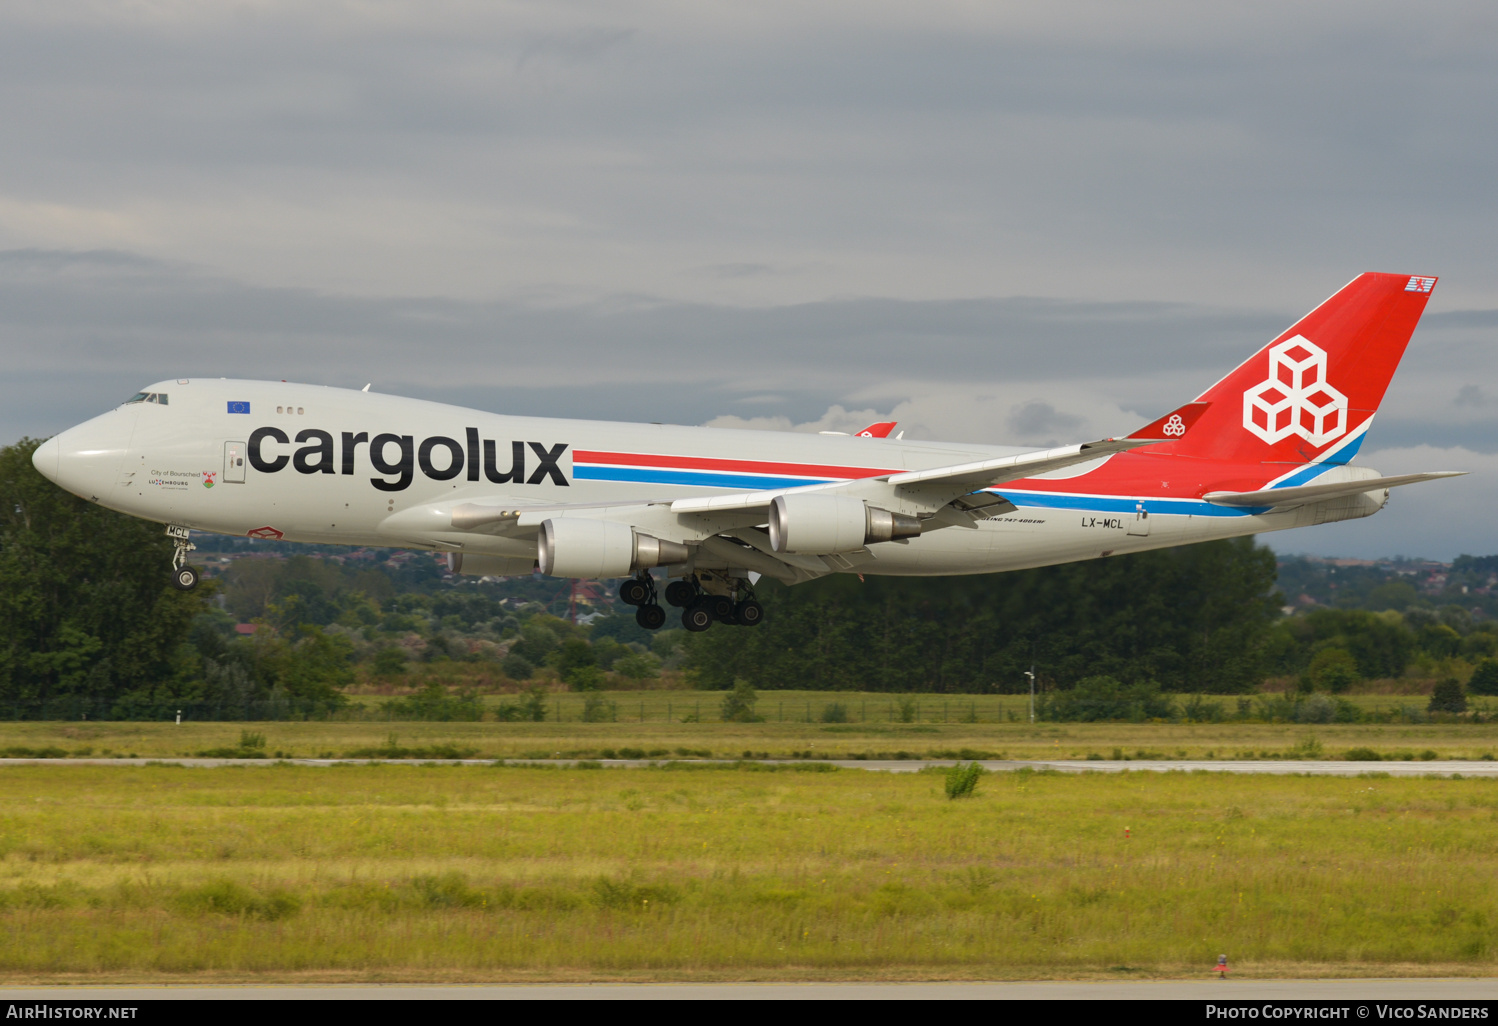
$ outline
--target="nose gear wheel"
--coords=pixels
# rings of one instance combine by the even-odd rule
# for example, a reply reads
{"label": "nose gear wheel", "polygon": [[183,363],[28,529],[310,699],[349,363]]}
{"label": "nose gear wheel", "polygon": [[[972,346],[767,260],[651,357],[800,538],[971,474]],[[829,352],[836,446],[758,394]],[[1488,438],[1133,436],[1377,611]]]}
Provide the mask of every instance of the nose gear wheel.
{"label": "nose gear wheel", "polygon": [[187,591],[194,589],[198,582],[198,572],[187,564],[187,553],[197,548],[190,540],[190,529],[176,525],[167,525],[166,534],[173,540],[174,552],[171,564],[172,569],[171,582],[176,589]]}

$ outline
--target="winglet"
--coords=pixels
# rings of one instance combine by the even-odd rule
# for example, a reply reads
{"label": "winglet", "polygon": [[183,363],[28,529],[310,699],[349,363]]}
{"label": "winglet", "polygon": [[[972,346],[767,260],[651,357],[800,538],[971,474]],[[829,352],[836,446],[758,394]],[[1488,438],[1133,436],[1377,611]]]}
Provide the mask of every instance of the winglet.
{"label": "winglet", "polygon": [[1210,403],[1194,402],[1185,405],[1125,437],[1132,439],[1163,441],[1181,439],[1209,407]]}

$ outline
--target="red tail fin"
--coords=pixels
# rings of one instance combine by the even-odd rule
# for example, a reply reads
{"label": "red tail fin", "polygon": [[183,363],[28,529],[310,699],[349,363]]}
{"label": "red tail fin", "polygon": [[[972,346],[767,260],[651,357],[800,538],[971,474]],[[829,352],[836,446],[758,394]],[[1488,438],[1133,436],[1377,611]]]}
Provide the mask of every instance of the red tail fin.
{"label": "red tail fin", "polygon": [[1346,462],[1356,453],[1424,309],[1436,278],[1366,272],[1358,277],[1205,392],[1196,401],[1208,405],[1187,436],[1151,447],[1151,453],[1195,456],[1242,463],[1273,462]]}

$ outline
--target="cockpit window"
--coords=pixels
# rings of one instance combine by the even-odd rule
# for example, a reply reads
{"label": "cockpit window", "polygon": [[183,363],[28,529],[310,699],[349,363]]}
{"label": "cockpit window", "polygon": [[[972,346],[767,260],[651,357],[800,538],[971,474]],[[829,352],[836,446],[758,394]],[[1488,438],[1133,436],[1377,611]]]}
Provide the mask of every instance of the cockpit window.
{"label": "cockpit window", "polygon": [[148,393],[144,392],[139,392],[130,399],[126,401],[126,405],[135,403],[144,402],[148,397]]}
{"label": "cockpit window", "polygon": [[126,405],[144,402],[164,405],[168,405],[168,394],[162,393],[155,393],[139,392],[125,403]]}

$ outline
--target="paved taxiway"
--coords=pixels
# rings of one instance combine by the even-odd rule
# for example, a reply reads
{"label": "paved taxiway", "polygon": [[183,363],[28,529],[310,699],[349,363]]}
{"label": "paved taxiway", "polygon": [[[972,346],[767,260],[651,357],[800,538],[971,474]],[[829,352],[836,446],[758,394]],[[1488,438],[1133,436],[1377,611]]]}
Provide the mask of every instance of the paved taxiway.
{"label": "paved taxiway", "polygon": [[1343,1001],[1364,1006],[1376,1001],[1498,1001],[1498,979],[1453,979],[1243,980],[957,983],[816,983],[638,984],[567,984],[439,986],[386,985],[306,986],[36,987],[0,988],[0,1001],[102,1001],[117,1002],[182,999],[463,1000],[705,1000],[1034,1000]]}
{"label": "paved taxiway", "polygon": [[[994,772],[1049,769],[1069,773],[1143,771],[1158,772],[1206,772],[1283,775],[1356,776],[1373,773],[1394,776],[1479,777],[1498,778],[1498,762],[1471,760],[1361,762],[1328,760],[1239,760],[979,760],[984,767]],[[7,766],[46,765],[52,766],[168,764],[205,768],[229,766],[271,766],[279,764],[314,766],[381,763],[395,765],[494,765],[492,760],[250,759],[227,759],[180,757],[155,759],[123,758],[0,759],[0,770]],[[809,762],[821,762],[845,768],[889,772],[916,772],[927,767],[950,767],[954,760],[752,760],[769,765],[803,765]],[[659,765],[671,760],[601,759],[588,761],[610,767],[641,768]],[[506,765],[575,766],[577,759],[532,760],[507,760]],[[674,760],[696,763],[734,764],[732,760]]]}

